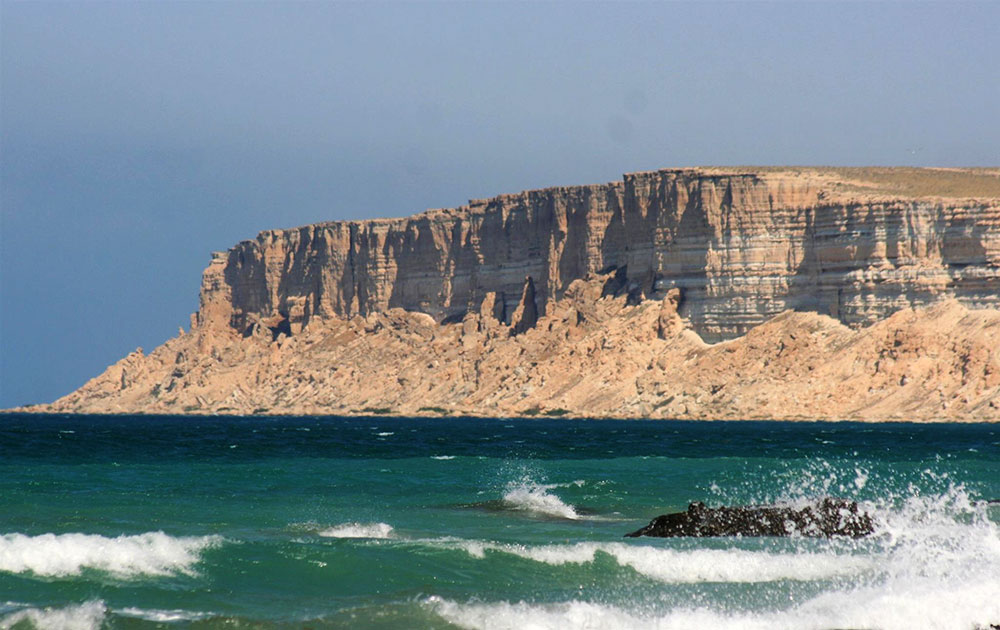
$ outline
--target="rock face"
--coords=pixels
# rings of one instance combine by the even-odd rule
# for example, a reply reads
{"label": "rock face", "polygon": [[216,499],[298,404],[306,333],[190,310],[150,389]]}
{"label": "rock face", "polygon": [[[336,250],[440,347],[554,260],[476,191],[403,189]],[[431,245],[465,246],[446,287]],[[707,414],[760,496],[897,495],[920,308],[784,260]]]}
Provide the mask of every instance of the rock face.
{"label": "rock face", "polygon": [[709,508],[700,502],[690,504],[685,512],[667,514],[656,517],[646,526],[624,536],[629,537],[651,536],[656,537],[788,536],[797,535],[812,537],[831,537],[838,536],[860,538],[874,533],[874,522],[871,516],[859,509],[857,502],[841,499],[825,498],[805,507],[777,506],[745,506]]}
{"label": "rock face", "polygon": [[1000,297],[1000,170],[852,169],[676,169],[626,175],[622,181],[601,185],[555,188],[499,196],[454,209],[431,211],[404,219],[329,223],[267,232],[215,256],[204,277],[197,325],[245,330],[257,320],[286,313],[293,332],[317,318],[364,316],[394,308],[427,313],[439,321],[459,321],[468,312],[477,312],[488,294],[495,293],[498,317],[508,324],[521,301],[525,276],[533,279],[537,312],[542,315],[576,280],[609,268],[623,270],[623,282],[635,299],[661,299],[668,289],[679,288],[683,297],[680,313],[707,342],[731,339],[787,309],[826,314],[850,326],[868,325],[900,309],[928,304],[945,295],[972,307],[998,306]]}
{"label": "rock face", "polygon": [[149,353],[137,350],[70,395],[32,411],[95,413],[197,413],[559,415],[606,417],[1000,421],[1000,170],[838,169],[682,169],[626,176],[622,183],[521,193],[405,219],[326,224],[263,234],[213,258],[203,276],[200,309],[192,318],[192,329]]}

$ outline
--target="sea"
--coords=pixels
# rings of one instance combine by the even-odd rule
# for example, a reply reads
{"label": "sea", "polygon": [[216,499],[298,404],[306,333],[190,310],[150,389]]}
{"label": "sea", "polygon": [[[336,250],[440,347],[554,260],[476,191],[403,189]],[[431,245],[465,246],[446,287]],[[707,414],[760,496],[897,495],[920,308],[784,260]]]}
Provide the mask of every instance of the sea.
{"label": "sea", "polygon": [[[682,629],[986,629],[1000,618],[1000,424],[617,421],[612,420],[355,417],[173,417],[1,415],[0,420],[0,629],[196,628],[559,629],[586,628]],[[689,502],[704,501],[708,506],[798,504],[829,496],[856,500],[877,522],[874,535],[862,539],[772,538],[622,538],[660,514],[685,510]]]}

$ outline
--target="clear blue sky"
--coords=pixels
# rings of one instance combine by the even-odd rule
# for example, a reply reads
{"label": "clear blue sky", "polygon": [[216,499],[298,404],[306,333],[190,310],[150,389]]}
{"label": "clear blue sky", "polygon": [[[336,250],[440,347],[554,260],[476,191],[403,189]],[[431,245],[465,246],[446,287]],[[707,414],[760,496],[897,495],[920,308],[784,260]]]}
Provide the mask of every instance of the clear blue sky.
{"label": "clear blue sky", "polygon": [[610,181],[629,171],[704,164],[1000,165],[1000,3],[924,3],[388,4],[172,2],[24,3],[3,0],[0,6],[0,155],[2,162],[0,277],[0,407],[51,400],[72,390],[139,345],[150,350],[187,324],[209,256],[263,230],[328,220],[406,215],[426,208],[458,205],[470,198],[539,187]]}

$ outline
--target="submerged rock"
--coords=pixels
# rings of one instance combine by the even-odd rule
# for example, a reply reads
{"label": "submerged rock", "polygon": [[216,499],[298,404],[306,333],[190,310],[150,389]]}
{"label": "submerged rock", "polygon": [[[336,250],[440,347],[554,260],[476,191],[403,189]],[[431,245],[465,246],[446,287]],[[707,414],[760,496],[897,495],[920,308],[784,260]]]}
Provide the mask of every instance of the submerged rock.
{"label": "submerged rock", "polygon": [[873,520],[869,514],[859,509],[857,502],[841,499],[826,498],[802,508],[787,506],[740,506],[709,508],[702,502],[691,503],[685,512],[667,514],[656,517],[648,525],[624,536],[683,537],[760,536],[789,536],[795,534],[812,537],[848,536],[858,538],[872,534],[874,530]]}

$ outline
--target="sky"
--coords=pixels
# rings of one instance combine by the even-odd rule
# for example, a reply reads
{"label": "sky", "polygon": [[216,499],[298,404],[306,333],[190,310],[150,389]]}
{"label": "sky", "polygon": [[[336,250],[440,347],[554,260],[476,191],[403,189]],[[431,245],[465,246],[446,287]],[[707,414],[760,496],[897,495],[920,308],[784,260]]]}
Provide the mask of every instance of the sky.
{"label": "sky", "polygon": [[589,3],[77,2],[0,2],[0,408],[51,401],[72,391],[139,345],[149,351],[187,326],[210,255],[266,230],[323,221],[399,216],[497,194],[541,187],[607,182],[633,171],[696,165],[1000,165],[1000,3],[931,2],[871,3]]}

